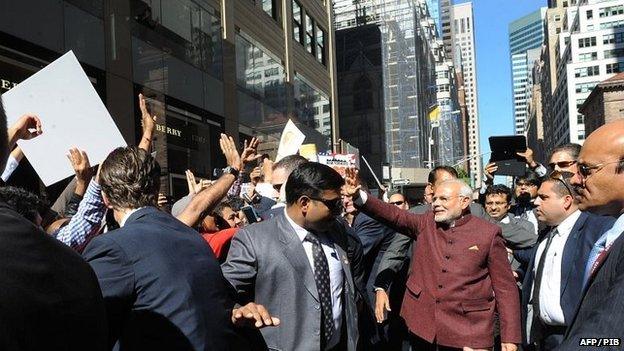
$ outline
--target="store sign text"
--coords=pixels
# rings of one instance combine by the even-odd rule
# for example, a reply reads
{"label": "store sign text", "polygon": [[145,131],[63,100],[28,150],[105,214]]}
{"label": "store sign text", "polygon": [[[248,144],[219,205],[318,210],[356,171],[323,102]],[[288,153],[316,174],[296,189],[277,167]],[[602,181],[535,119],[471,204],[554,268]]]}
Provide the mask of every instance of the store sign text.
{"label": "store sign text", "polygon": [[12,82],[8,80],[4,79],[0,79],[0,88],[2,89],[9,90],[14,87],[17,86],[18,83]]}

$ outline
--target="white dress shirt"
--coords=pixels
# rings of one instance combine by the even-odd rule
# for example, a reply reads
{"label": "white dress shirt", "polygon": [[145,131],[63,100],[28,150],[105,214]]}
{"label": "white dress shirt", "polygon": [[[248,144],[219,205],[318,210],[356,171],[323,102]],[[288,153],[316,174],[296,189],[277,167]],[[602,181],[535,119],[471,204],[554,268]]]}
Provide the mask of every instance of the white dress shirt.
{"label": "white dress shirt", "polygon": [[[320,235],[319,238],[323,250],[327,259],[330,277],[330,286],[332,297],[332,311],[334,322],[334,332],[326,347],[329,348],[336,346],[339,342],[342,323],[342,303],[343,281],[343,271],[339,256],[330,240],[325,235]],[[313,273],[314,271],[313,244],[305,239],[309,231],[295,223],[288,215],[288,213],[284,210],[286,218],[293,228],[301,241]]]}
{"label": "white dress shirt", "polygon": [[[560,304],[562,269],[562,261],[564,248],[571,231],[576,222],[581,214],[581,210],[577,210],[557,226],[557,233],[553,238],[546,254],[544,264],[540,289],[540,312],[540,318],[545,324],[555,326],[561,326],[565,325],[564,315]],[[538,264],[547,240],[542,240],[537,249],[533,271],[535,276]]]}
{"label": "white dress shirt", "polygon": [[119,224],[120,228],[124,226],[127,220],[131,215],[144,207],[139,207],[141,208],[133,209],[125,213],[121,220]]}
{"label": "white dress shirt", "polygon": [[19,165],[19,161],[12,156],[10,154],[7,160],[5,168],[1,176],[1,179],[5,182],[9,179],[12,174]]}

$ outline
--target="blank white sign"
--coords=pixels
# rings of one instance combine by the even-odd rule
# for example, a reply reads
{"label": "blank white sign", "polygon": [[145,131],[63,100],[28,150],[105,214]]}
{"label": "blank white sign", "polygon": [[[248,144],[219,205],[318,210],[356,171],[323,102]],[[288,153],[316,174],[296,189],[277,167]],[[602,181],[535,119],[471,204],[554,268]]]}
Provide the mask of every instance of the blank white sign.
{"label": "blank white sign", "polygon": [[114,148],[127,145],[105,106],[72,51],[70,51],[4,94],[2,98],[10,126],[24,114],[36,114],[42,121],[43,134],[31,140],[17,142],[45,185],[48,186],[74,174],[73,168],[66,156],[70,147],[76,147],[87,152],[91,165],[100,164]]}

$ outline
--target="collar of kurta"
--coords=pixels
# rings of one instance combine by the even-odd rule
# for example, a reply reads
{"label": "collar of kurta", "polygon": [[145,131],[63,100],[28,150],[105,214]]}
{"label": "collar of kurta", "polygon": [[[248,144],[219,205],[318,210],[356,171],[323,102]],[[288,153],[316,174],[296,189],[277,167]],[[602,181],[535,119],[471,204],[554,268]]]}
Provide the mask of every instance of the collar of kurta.
{"label": "collar of kurta", "polygon": [[454,222],[452,225],[448,225],[443,223],[437,223],[436,221],[436,227],[444,230],[448,230],[452,228],[456,228],[462,226],[468,222],[472,216],[469,212],[463,215],[463,216],[456,220]]}

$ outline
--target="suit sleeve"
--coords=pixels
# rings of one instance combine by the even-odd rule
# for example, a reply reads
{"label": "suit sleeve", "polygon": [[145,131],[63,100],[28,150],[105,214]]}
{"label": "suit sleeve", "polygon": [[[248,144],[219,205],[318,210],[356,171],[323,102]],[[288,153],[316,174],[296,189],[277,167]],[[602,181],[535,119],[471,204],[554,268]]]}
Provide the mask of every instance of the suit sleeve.
{"label": "suit sleeve", "polygon": [[429,214],[418,214],[412,213],[406,210],[402,210],[393,205],[389,204],[377,199],[372,196],[368,196],[367,201],[360,207],[361,211],[385,225],[410,237],[415,238],[421,230],[425,228],[427,218]]}
{"label": "suit sleeve", "polygon": [[103,295],[106,308],[110,333],[110,340],[112,344],[117,340],[125,318],[132,306],[134,291],[135,279],[134,270],[130,261],[121,247],[106,235],[94,238],[83,252],[84,259],[90,264],[96,275]]}
{"label": "suit sleeve", "polygon": [[257,266],[258,268],[256,253],[251,239],[250,234],[247,230],[241,230],[233,237],[226,261],[221,266],[224,276],[234,288],[237,295],[236,302],[242,305],[250,302],[254,300],[255,281],[257,274]]}
{"label": "suit sleeve", "polygon": [[[602,304],[593,303],[594,308],[588,313],[584,313],[581,321],[577,316],[568,335],[565,338],[563,342],[556,350],[574,350],[579,349],[579,343],[581,338],[620,338],[624,338],[624,333],[622,327],[624,323],[624,300],[622,297],[624,290],[624,269],[618,267],[624,267],[624,256],[621,256],[617,266],[619,269],[610,276],[611,283],[606,291],[601,291],[599,296],[594,292],[593,296],[586,294],[583,300],[590,299],[599,299],[606,302]],[[616,347],[603,347],[599,350],[621,350],[621,345]],[[598,350],[598,348],[589,348],[585,347],[585,349]],[[601,269],[605,269],[604,265]]]}
{"label": "suit sleeve", "polygon": [[388,290],[389,287],[395,276],[401,269],[405,263],[412,240],[411,238],[400,233],[396,233],[383,255],[379,264],[377,272],[374,272],[376,275],[374,286]]}
{"label": "suit sleeve", "polygon": [[532,247],[537,241],[537,237],[532,229],[531,230],[527,229],[533,227],[531,223],[527,221],[521,222],[523,220],[519,219],[514,223],[513,221],[509,223],[499,223],[499,225],[502,229],[503,236],[505,240],[508,247],[513,250],[524,249]]}
{"label": "suit sleeve", "polygon": [[495,295],[497,311],[499,312],[501,341],[505,343],[521,343],[521,334],[520,307],[518,289],[512,273],[504,241],[499,230],[493,238],[489,252],[488,261],[488,267],[492,285]]}
{"label": "suit sleeve", "polygon": [[386,229],[381,223],[371,218],[366,218],[361,221],[358,221],[357,225],[353,227],[354,230],[360,240],[362,244],[363,255],[366,256],[368,255],[370,251],[379,245],[385,237],[384,236]]}

